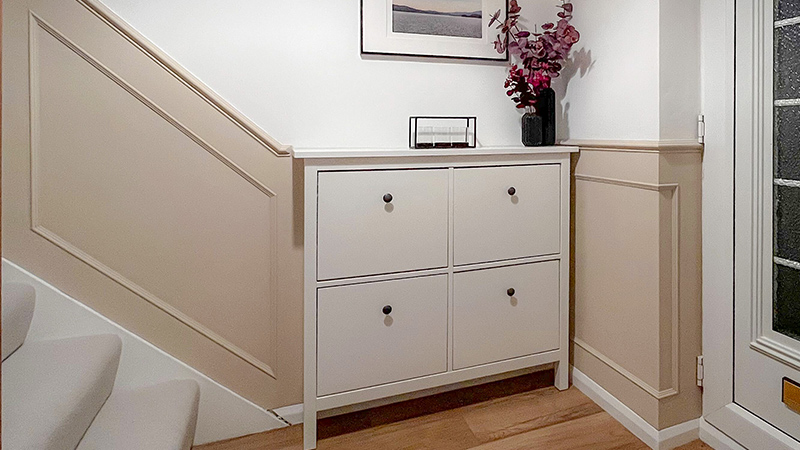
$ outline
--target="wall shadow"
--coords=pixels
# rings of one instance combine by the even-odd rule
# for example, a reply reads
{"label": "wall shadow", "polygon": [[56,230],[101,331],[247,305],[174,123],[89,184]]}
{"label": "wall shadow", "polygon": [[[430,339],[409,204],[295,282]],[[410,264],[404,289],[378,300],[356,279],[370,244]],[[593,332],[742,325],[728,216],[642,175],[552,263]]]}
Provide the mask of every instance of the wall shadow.
{"label": "wall shadow", "polygon": [[569,115],[570,103],[564,101],[568,90],[569,84],[576,75],[582,78],[586,77],[593,69],[595,61],[592,57],[592,52],[584,47],[579,50],[572,52],[570,58],[564,63],[564,67],[559,78],[554,81],[552,87],[556,93],[556,97],[562,100],[556,103],[557,141],[562,141],[570,138]]}

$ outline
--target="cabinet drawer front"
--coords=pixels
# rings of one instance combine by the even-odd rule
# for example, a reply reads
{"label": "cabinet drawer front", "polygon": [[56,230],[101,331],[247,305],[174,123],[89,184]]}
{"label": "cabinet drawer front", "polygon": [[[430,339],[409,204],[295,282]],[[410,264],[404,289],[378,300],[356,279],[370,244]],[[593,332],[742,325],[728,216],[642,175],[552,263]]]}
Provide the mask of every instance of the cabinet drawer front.
{"label": "cabinet drawer front", "polygon": [[[318,289],[317,342],[318,374],[317,395],[321,396],[443,372],[447,370],[447,275],[434,276]],[[392,306],[389,314],[384,313],[385,306]]]}
{"label": "cabinet drawer front", "polygon": [[[548,261],[523,265],[458,273],[454,274],[453,349],[454,369],[460,369],[559,348],[559,261]],[[509,297],[510,289],[514,289],[513,294]]]}
{"label": "cabinet drawer front", "polygon": [[455,170],[454,189],[454,263],[458,265],[558,253],[560,248],[560,164],[550,165],[493,167],[489,168],[468,168]]}
{"label": "cabinet drawer front", "polygon": [[318,174],[318,279],[323,280],[366,275],[443,267],[447,265],[448,237],[448,170],[420,170],[325,172]]}

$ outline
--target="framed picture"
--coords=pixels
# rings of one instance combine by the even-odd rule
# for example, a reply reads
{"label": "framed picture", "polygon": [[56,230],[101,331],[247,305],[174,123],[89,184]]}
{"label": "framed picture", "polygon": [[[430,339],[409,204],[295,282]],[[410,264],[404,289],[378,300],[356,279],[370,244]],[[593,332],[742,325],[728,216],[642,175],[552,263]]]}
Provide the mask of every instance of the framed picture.
{"label": "framed picture", "polygon": [[508,60],[508,54],[497,54],[493,44],[498,35],[497,24],[488,25],[493,14],[500,9],[500,20],[504,21],[507,15],[507,0],[361,0],[361,52],[365,54],[421,56],[504,61]]}

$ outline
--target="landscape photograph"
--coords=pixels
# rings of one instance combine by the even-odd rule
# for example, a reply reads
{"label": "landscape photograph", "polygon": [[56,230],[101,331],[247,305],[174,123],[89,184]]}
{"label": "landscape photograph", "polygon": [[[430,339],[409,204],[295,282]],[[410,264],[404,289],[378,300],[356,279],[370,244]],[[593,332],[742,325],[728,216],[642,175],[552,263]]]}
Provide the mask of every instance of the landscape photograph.
{"label": "landscape photograph", "polygon": [[474,38],[481,38],[483,27],[482,0],[392,0],[392,32],[399,33]]}

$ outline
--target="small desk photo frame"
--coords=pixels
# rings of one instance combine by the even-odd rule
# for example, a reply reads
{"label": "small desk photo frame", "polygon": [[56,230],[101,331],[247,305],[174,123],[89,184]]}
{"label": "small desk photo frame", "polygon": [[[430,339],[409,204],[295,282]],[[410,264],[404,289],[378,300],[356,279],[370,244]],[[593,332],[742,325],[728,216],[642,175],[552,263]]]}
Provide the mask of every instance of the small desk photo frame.
{"label": "small desk photo frame", "polygon": [[477,118],[473,116],[454,117],[412,116],[409,120],[409,147],[416,149],[445,148],[476,148]]}

